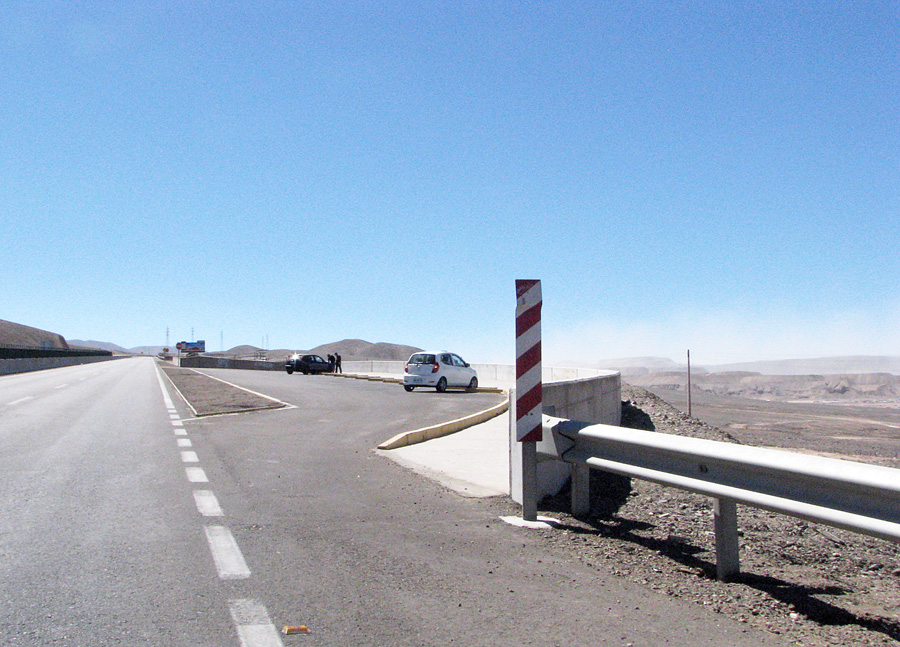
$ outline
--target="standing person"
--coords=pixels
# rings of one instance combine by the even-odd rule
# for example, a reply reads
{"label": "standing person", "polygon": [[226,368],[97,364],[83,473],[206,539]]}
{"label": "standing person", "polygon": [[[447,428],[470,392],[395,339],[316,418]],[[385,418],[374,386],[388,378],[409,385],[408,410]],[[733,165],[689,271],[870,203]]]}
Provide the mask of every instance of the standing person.
{"label": "standing person", "polygon": [[335,355],[335,372],[337,373],[341,373],[342,375],[342,363],[341,365],[342,360],[340,354],[336,352]]}

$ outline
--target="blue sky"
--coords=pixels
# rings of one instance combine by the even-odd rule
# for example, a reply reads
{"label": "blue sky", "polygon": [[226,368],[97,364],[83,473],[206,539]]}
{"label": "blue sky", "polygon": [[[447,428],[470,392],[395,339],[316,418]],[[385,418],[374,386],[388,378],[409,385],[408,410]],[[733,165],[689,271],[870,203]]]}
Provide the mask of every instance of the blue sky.
{"label": "blue sky", "polygon": [[681,358],[689,347],[697,363],[850,354],[900,354],[900,127],[900,5],[895,2],[451,2],[34,2],[0,4],[0,231],[6,243],[0,257],[1,318],[79,338],[137,346],[189,339],[192,329],[213,350],[238,344],[303,349],[349,337],[455,350],[471,361],[513,361],[515,278],[542,279],[545,363],[648,355]]}

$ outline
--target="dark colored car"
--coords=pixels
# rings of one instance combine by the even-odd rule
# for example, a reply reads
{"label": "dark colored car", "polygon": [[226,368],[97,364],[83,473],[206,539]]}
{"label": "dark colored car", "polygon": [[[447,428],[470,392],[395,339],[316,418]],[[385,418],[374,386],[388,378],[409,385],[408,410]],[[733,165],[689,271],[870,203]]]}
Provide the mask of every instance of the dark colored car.
{"label": "dark colored car", "polygon": [[316,354],[295,354],[286,359],[285,370],[289,375],[296,371],[306,374],[313,374],[327,372],[331,372],[333,368],[332,364]]}

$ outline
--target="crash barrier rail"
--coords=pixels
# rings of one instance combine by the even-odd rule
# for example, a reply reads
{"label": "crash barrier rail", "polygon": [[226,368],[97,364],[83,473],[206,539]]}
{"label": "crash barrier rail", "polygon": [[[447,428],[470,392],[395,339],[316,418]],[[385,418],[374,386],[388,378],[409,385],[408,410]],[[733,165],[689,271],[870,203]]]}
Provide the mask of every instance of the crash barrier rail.
{"label": "crash barrier rail", "polygon": [[16,359],[70,357],[92,357],[111,356],[112,352],[107,350],[83,348],[61,348],[37,346],[26,346],[4,345],[0,344],[0,360],[11,359]]}
{"label": "crash barrier rail", "polygon": [[70,356],[66,357],[44,357],[9,359],[0,359],[0,375],[9,375],[83,364],[102,362],[123,359],[130,356],[117,356],[111,355]]}
{"label": "crash barrier rail", "polygon": [[575,514],[587,512],[590,506],[589,469],[596,469],[642,479],[713,497],[717,578],[724,580],[740,571],[736,503],[748,505],[900,543],[900,470],[856,462],[790,452],[563,419],[544,415],[542,424],[543,439],[536,444],[538,460],[559,459],[572,466],[572,509]]}

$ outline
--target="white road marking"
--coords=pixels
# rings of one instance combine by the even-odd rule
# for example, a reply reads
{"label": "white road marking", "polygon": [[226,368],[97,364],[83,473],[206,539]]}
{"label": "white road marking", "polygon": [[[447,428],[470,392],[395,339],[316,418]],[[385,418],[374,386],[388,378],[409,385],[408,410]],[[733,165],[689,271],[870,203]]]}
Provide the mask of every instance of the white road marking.
{"label": "white road marking", "polygon": [[197,453],[194,451],[181,451],[181,458],[184,463],[198,463],[199,459]]}
{"label": "white road marking", "polygon": [[520,527],[535,529],[553,528],[559,526],[559,521],[552,518],[538,515],[536,521],[528,521],[519,517],[507,516],[501,516],[500,519],[508,524]]}
{"label": "white road marking", "polygon": [[186,472],[189,482],[194,483],[205,483],[210,482],[206,475],[203,469],[198,467],[187,467]]}
{"label": "white road marking", "polygon": [[14,406],[23,402],[30,400],[34,398],[34,396],[27,396],[7,403],[7,406]]}
{"label": "white road marking", "polygon": [[264,606],[260,603],[251,599],[236,599],[229,602],[230,612],[239,636],[241,647],[283,647],[283,643]]}
{"label": "white road marking", "polygon": [[68,384],[61,384],[53,388],[57,389],[61,389],[64,388],[68,386]]}
{"label": "white road marking", "polygon": [[186,438],[178,438],[176,440],[178,447],[184,448],[188,448],[192,447],[192,443],[190,439]]}
{"label": "white road marking", "polygon": [[177,427],[181,427],[185,424],[180,420],[172,420],[171,423],[173,426]]}
{"label": "white road marking", "polygon": [[205,526],[204,528],[217,571],[220,579],[247,579],[250,575],[250,571],[238,546],[236,541],[228,528],[221,526]]}
{"label": "white road marking", "polygon": [[184,428],[174,429],[174,434],[177,436],[186,436],[187,434],[186,430],[182,429]]}
{"label": "white road marking", "polygon": [[162,377],[161,370],[156,366],[157,377],[160,388],[164,399],[164,403],[167,409],[171,411],[175,409],[174,404],[171,399],[167,391]]}
{"label": "white road marking", "polygon": [[204,516],[212,517],[223,516],[225,515],[214,493],[208,490],[195,490],[193,494],[198,511]]}

